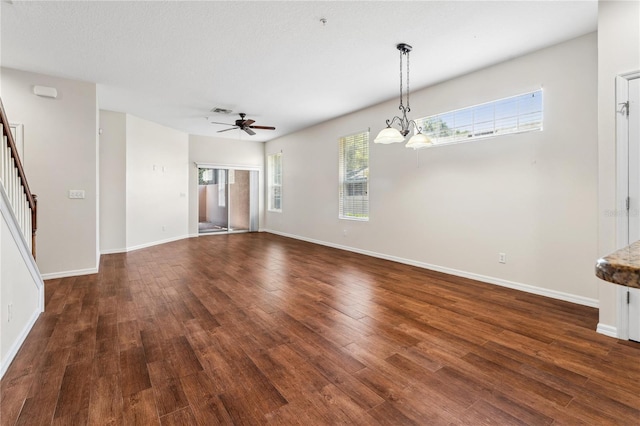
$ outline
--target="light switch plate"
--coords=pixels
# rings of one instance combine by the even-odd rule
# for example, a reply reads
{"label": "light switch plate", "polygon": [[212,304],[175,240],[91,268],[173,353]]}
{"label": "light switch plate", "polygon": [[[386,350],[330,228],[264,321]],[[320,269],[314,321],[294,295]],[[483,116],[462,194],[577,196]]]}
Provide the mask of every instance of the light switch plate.
{"label": "light switch plate", "polygon": [[83,190],[69,190],[68,194],[68,198],[73,199],[84,199],[85,197],[85,191]]}

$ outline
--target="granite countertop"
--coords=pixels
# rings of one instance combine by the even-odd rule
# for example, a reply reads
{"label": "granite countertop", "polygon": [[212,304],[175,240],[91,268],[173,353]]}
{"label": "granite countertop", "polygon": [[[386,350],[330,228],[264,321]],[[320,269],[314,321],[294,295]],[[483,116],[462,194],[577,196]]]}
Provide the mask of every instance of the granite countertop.
{"label": "granite countertop", "polygon": [[630,245],[614,252],[598,260],[596,266],[596,276],[604,280],[617,284],[630,287],[640,288],[640,240]]}

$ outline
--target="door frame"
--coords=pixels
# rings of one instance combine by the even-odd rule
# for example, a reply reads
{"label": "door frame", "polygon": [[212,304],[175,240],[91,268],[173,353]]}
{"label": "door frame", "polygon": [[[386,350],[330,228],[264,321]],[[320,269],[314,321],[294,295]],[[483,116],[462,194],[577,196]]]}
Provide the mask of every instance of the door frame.
{"label": "door frame", "polygon": [[[257,213],[256,223],[254,224],[252,221],[251,213],[253,200],[250,198],[250,230],[255,224],[257,233],[259,231],[260,221],[259,219],[260,215],[260,183],[263,171],[263,166],[243,165],[219,163],[199,162],[194,162],[196,170],[200,168],[215,169],[237,170],[256,171],[258,175],[256,185],[257,199],[255,200]],[[202,234],[198,231],[197,236],[213,235],[220,234],[230,234],[235,232],[226,230],[228,231],[208,234]],[[196,187],[198,186],[198,174],[196,171]],[[235,233],[242,232],[250,232],[252,231],[236,231]],[[251,194],[255,190],[250,187]],[[199,208],[199,197],[198,200],[198,207],[196,210],[197,212]],[[228,216],[230,211],[230,205],[229,209]],[[250,176],[250,183],[251,181],[251,174]]]}
{"label": "door frame", "polygon": [[[629,245],[629,228],[627,204],[627,199],[629,192],[629,121],[626,115],[621,110],[621,105],[629,100],[629,81],[640,78],[640,70],[616,76],[615,86],[616,128],[616,239],[617,250]],[[627,290],[625,286],[617,285],[617,338],[625,340],[629,340],[629,307],[627,303]]]}

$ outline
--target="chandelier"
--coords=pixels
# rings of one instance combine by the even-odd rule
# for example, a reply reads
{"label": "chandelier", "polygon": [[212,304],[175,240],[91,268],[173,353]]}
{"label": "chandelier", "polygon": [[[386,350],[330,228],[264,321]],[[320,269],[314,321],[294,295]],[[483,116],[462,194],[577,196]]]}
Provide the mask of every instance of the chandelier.
{"label": "chandelier", "polygon": [[[395,116],[390,120],[386,120],[387,127],[381,131],[375,139],[373,143],[387,144],[403,142],[408,134],[412,125],[416,133],[411,137],[406,145],[407,148],[412,148],[416,149],[432,145],[431,141],[427,136],[422,133],[422,130],[414,121],[407,118],[407,113],[411,112],[409,100],[409,58],[412,47],[405,43],[401,43],[396,46],[400,53],[400,102],[399,109],[403,115]],[[403,83],[403,60],[406,56],[406,107],[404,104],[405,97]],[[392,126],[396,121],[400,128],[399,130]]]}

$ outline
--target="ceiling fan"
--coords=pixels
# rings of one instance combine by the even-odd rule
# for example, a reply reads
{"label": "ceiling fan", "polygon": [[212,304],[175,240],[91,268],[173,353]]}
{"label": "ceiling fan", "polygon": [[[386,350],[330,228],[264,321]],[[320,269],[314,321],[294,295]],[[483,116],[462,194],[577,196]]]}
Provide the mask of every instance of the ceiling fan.
{"label": "ceiling fan", "polygon": [[251,129],[270,130],[275,130],[275,127],[269,126],[254,126],[255,121],[250,119],[245,120],[246,114],[244,113],[239,113],[241,118],[239,120],[235,120],[235,124],[222,123],[218,122],[210,122],[213,124],[221,124],[230,126],[234,127],[218,131],[218,133],[227,131],[235,129],[239,129],[244,131],[250,135],[255,135],[256,133]]}

